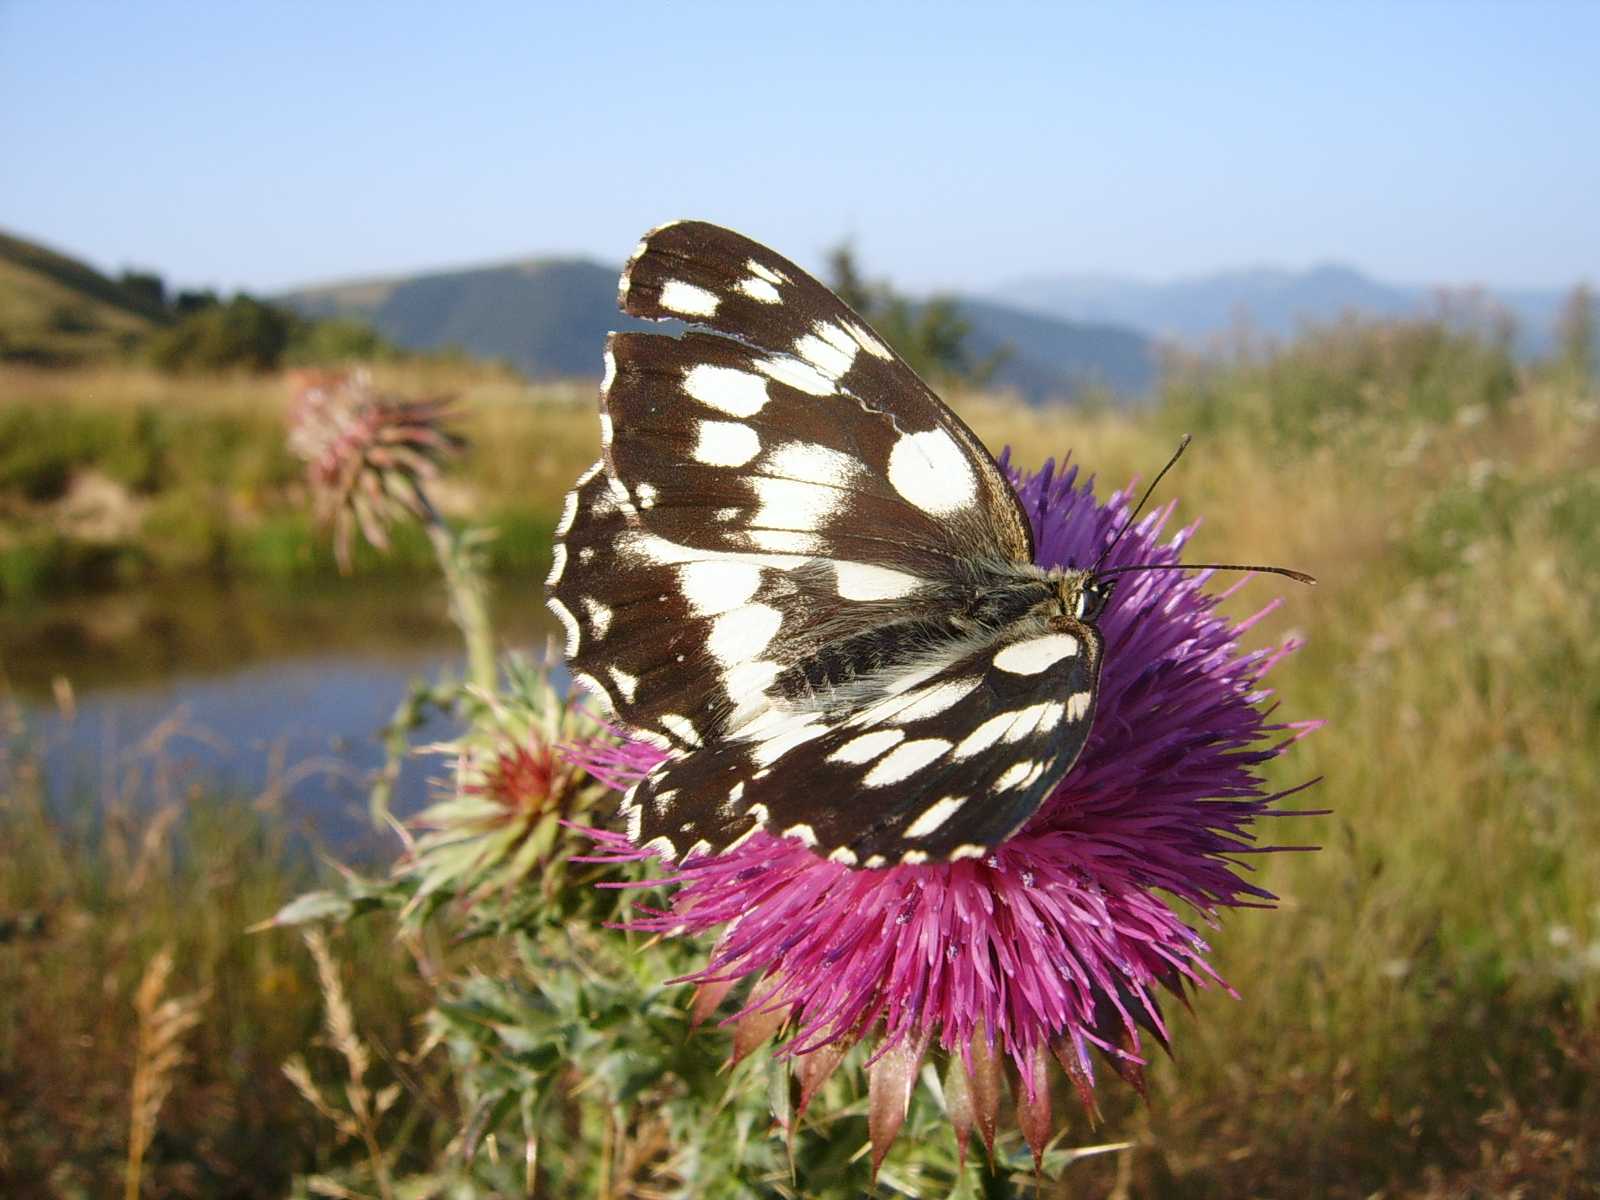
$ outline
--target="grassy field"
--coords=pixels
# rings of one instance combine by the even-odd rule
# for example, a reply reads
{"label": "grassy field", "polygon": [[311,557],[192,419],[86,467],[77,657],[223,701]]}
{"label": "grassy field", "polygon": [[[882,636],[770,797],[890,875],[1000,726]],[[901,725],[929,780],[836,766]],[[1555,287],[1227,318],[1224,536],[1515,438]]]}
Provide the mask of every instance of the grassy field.
{"label": "grassy field", "polygon": [[[1164,492],[1180,498],[1179,519],[1205,517],[1191,554],[1292,565],[1320,577],[1250,635],[1268,641],[1292,629],[1308,641],[1273,677],[1288,718],[1326,718],[1328,725],[1274,765],[1276,784],[1322,779],[1304,802],[1332,813],[1273,823],[1263,840],[1323,847],[1251,861],[1259,880],[1282,898],[1278,911],[1232,913],[1212,939],[1236,999],[1213,988],[1174,1018],[1174,1059],[1156,1066],[1147,1107],[1108,1084],[1105,1127],[1071,1132],[1079,1142],[1133,1139],[1135,1150],[1075,1168],[1049,1195],[1414,1197],[1600,1194],[1600,702],[1600,400],[1590,382],[1565,372],[1514,367],[1494,347],[1421,324],[1328,329],[1272,356],[1178,376],[1157,407],[1135,414],[1028,411],[978,396],[954,401],[991,447],[1020,446],[1024,465],[1069,449],[1109,487],[1159,466],[1182,431],[1199,436]],[[0,887],[0,1181],[63,1195],[99,1193],[125,1151],[137,978],[160,945],[177,947],[173,995],[210,989],[149,1160],[160,1194],[281,1195],[288,1177],[360,1151],[329,1136],[278,1075],[277,1063],[316,1035],[317,987],[310,958],[294,938],[240,935],[308,876],[248,804],[157,797],[105,824],[44,815],[19,741],[0,781]],[[29,455],[0,435],[0,484],[11,556],[88,470],[114,481],[140,513],[118,544],[136,572],[224,564],[250,570],[327,570],[324,553],[306,548],[296,466],[280,450],[283,383],[8,372],[0,387],[23,400],[0,417],[52,431]],[[453,510],[507,523],[503,566],[537,566],[562,489],[595,450],[590,401],[489,374],[384,379],[397,389],[459,391],[474,448],[445,493]],[[384,1070],[413,1083],[403,1055],[421,989],[381,930],[342,946],[357,1019],[389,1053]],[[447,1141],[454,1108],[418,1082],[415,1119]],[[1233,603],[1238,616],[1285,589],[1264,578]],[[198,534],[179,515],[207,495],[217,500]],[[72,578],[33,571],[33,590]]]}

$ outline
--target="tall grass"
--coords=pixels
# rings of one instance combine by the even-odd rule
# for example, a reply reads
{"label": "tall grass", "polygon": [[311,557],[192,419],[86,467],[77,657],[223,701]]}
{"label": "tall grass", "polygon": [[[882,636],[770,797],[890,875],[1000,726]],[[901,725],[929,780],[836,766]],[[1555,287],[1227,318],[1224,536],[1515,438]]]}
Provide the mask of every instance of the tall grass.
{"label": "tall grass", "polygon": [[[246,936],[246,928],[318,880],[316,865],[287,841],[286,823],[237,796],[215,795],[167,770],[149,773],[140,791],[119,788],[101,810],[88,799],[69,812],[47,809],[25,734],[9,727],[0,758],[0,1008],[0,1196],[96,1196],[112,1194],[124,1178],[148,1196],[283,1196],[295,1174],[313,1172],[344,1152],[312,1124],[280,1065],[293,1053],[323,1054],[312,1044],[322,1005],[317,976],[297,938],[282,931]],[[423,1007],[411,961],[376,923],[342,936],[340,954],[356,966],[350,993],[373,1043],[394,1048],[412,1041],[409,1019]]]}

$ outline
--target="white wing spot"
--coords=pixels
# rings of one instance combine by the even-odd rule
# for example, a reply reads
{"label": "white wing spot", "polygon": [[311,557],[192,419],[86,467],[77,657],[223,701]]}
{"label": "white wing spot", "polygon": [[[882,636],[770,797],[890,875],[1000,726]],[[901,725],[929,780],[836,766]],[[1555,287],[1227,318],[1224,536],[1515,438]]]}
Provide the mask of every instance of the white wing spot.
{"label": "white wing spot", "polygon": [[930,738],[902,743],[877,763],[862,779],[862,787],[877,787],[902,782],[946,753],[952,746],[952,742],[939,738]]}
{"label": "white wing spot", "polygon": [[725,666],[730,666],[756,658],[767,647],[782,625],[782,614],[773,607],[757,603],[744,606],[724,613],[715,619],[707,644],[709,651]]}
{"label": "white wing spot", "polygon": [[977,497],[978,483],[966,453],[944,430],[934,430],[901,436],[890,452],[888,470],[889,482],[906,500],[929,514],[937,516],[949,515],[970,506]]}
{"label": "white wing spot", "polygon": [[695,461],[712,466],[736,467],[746,465],[762,451],[758,434],[747,425],[736,422],[706,420],[698,423],[696,430],[696,442],[691,452]]}
{"label": "white wing spot", "polygon": [[709,290],[679,280],[668,280],[663,283],[660,292],[660,303],[663,308],[682,315],[708,317],[715,314],[719,303],[718,297]]}
{"label": "white wing spot", "polygon": [[579,601],[588,619],[593,636],[598,639],[604,638],[610,626],[614,610],[593,598],[585,597]]}
{"label": "white wing spot", "polygon": [[829,732],[827,725],[806,723],[795,726],[784,733],[757,744],[751,753],[751,759],[762,767],[768,767],[790,751]]}
{"label": "white wing spot", "polygon": [[767,280],[757,277],[751,277],[740,281],[736,286],[739,291],[748,297],[762,303],[771,304],[781,303],[781,295],[775,286]]}
{"label": "white wing spot", "polygon": [[974,677],[949,681],[918,693],[910,693],[904,698],[910,702],[885,719],[901,724],[925,719],[949,709],[973,691],[981,683],[980,679]]}
{"label": "white wing spot", "polygon": [[905,733],[900,728],[875,731],[860,735],[845,743],[828,756],[827,761],[860,764],[869,762],[904,739]]}
{"label": "white wing spot", "polygon": [[769,399],[766,380],[739,369],[702,363],[691,368],[685,375],[683,388],[692,398],[709,407],[736,417],[748,418],[761,411]]}
{"label": "white wing spot", "polygon": [[671,839],[664,835],[659,835],[640,847],[641,851],[658,853],[661,857],[669,861],[675,858],[676,854],[675,846]]}
{"label": "white wing spot", "polygon": [[754,258],[746,260],[746,267],[753,275],[771,284],[789,283],[787,276],[764,265]]}
{"label": "white wing spot", "polygon": [[634,489],[639,508],[644,511],[653,507],[659,494],[654,486],[646,482],[640,482]]}
{"label": "white wing spot", "polygon": [[1076,655],[1079,648],[1078,638],[1070,634],[1056,633],[1016,642],[1004,647],[994,655],[993,664],[998,669],[1016,674],[1037,674],[1046,670],[1062,659]]}
{"label": "white wing spot", "polygon": [[847,326],[850,333],[856,342],[869,353],[885,361],[893,361],[893,352],[864,327],[853,322],[848,322]]}
{"label": "white wing spot", "polygon": [[589,564],[596,556],[596,551],[594,547],[590,546],[584,546],[579,549],[578,554],[578,560],[584,564]]}
{"label": "white wing spot", "polygon": [[761,584],[761,568],[754,563],[735,559],[707,559],[680,564],[677,571],[679,584],[694,615],[705,617],[716,616],[744,606],[754,596]]}
{"label": "white wing spot", "polygon": [[837,591],[841,598],[854,601],[889,600],[902,598],[917,590],[923,581],[909,574],[870,564],[836,560],[833,564],[835,570]]}
{"label": "white wing spot", "polygon": [[837,511],[846,504],[848,496],[844,491],[794,479],[753,476],[745,480],[755,493],[760,506],[750,520],[755,529],[812,532],[824,526]]}
{"label": "white wing spot", "polygon": [[819,396],[833,395],[836,391],[833,381],[806,364],[786,355],[757,361],[753,364],[757,370],[775,381],[809,394]]}
{"label": "white wing spot", "polygon": [[798,823],[783,830],[781,836],[797,838],[809,847],[815,847],[819,840],[811,825],[803,823]]}
{"label": "white wing spot", "polygon": [[900,862],[904,865],[918,865],[928,862],[929,856],[926,852],[918,850],[907,850],[901,856]]}
{"label": "white wing spot", "polygon": [[969,733],[955,749],[952,756],[957,759],[964,759],[985,751],[999,741],[1015,719],[1015,713],[1006,712],[990,718]]}
{"label": "white wing spot", "polygon": [[580,643],[580,631],[578,623],[571,611],[558,598],[549,598],[546,605],[557,617],[566,631],[565,655],[570,659],[577,654]]}
{"label": "white wing spot", "polygon": [[903,832],[903,837],[909,839],[922,838],[936,831],[966,803],[966,797],[950,796],[938,800],[921,813]]}
{"label": "white wing spot", "polygon": [[547,587],[555,586],[559,582],[567,562],[567,548],[564,543],[557,543],[553,549],[553,558],[552,567],[545,581]]}
{"label": "white wing spot", "polygon": [[863,865],[868,869],[876,869],[882,867],[887,864],[887,860],[882,854],[873,854],[866,859]]}
{"label": "white wing spot", "polygon": [[625,701],[631,704],[634,700],[638,683],[638,677],[629,674],[612,665],[607,670]]}
{"label": "white wing spot", "polygon": [[724,674],[722,681],[723,688],[736,706],[729,715],[727,727],[730,733],[743,728],[770,708],[765,692],[780,672],[779,664],[768,660],[759,659],[734,666]]}
{"label": "white wing spot", "polygon": [[1012,712],[1013,724],[1003,737],[1006,742],[1016,742],[1042,729],[1048,730],[1056,725],[1066,707],[1058,701],[1046,701]]}
{"label": "white wing spot", "polygon": [[840,847],[827,854],[828,861],[840,863],[847,866],[855,866],[858,862],[858,856],[848,847]]}
{"label": "white wing spot", "polygon": [[1022,787],[1038,777],[1041,766],[1032,760],[1023,760],[1014,764],[1001,774],[994,784],[997,791],[1006,791]]}
{"label": "white wing spot", "polygon": [[989,849],[981,845],[968,843],[957,847],[948,854],[949,861],[957,861],[962,859],[983,857],[989,853]]}
{"label": "white wing spot", "polygon": [[795,344],[796,353],[830,379],[837,380],[850,370],[860,346],[843,330],[827,321],[814,324],[815,333],[801,337]]}
{"label": "white wing spot", "polygon": [[669,713],[664,713],[657,717],[657,723],[681,742],[692,747],[699,747],[700,738],[693,724],[686,718],[680,715]]}
{"label": "white wing spot", "polygon": [[763,473],[778,477],[835,488],[846,487],[864,473],[865,466],[858,458],[815,443],[801,442],[788,442],[776,447],[760,465]]}
{"label": "white wing spot", "polygon": [[1069,697],[1066,706],[1066,715],[1069,720],[1075,722],[1082,720],[1089,709],[1092,697],[1090,692],[1078,692]]}

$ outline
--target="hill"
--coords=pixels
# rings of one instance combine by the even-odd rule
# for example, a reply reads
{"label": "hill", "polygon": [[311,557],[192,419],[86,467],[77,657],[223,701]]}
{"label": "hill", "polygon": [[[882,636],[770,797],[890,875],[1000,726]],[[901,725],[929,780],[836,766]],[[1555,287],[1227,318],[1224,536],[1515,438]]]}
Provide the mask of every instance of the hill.
{"label": "hill", "polygon": [[1326,323],[1350,312],[1372,317],[1416,316],[1439,311],[1440,296],[1456,296],[1465,316],[1483,316],[1485,302],[1506,311],[1516,320],[1519,350],[1542,354],[1550,345],[1555,317],[1566,294],[1557,290],[1510,290],[1458,289],[1385,283],[1346,266],[1326,264],[1302,271],[1261,267],[1162,282],[1120,277],[1064,274],[1020,279],[994,290],[995,299],[1068,320],[1109,322],[1130,327],[1150,336],[1199,345],[1243,326],[1279,337],[1289,338],[1307,323]]}
{"label": "hill", "polygon": [[0,359],[62,366],[126,353],[167,320],[159,307],[83,262],[16,235],[0,232]]}
{"label": "hill", "polygon": [[[455,346],[477,356],[504,359],[534,378],[596,375],[600,345],[607,331],[662,327],[628,318],[616,308],[617,269],[582,259],[531,259],[504,264],[303,288],[275,298],[310,317],[353,316],[369,321],[385,338],[406,349],[429,350]],[[1146,392],[1155,384],[1156,360],[1149,340],[1127,329],[1073,323],[986,300],[961,297],[961,313],[972,324],[971,347],[979,360],[1003,346],[1010,347],[992,382],[1036,402],[1074,396],[1093,386],[1130,397]]]}

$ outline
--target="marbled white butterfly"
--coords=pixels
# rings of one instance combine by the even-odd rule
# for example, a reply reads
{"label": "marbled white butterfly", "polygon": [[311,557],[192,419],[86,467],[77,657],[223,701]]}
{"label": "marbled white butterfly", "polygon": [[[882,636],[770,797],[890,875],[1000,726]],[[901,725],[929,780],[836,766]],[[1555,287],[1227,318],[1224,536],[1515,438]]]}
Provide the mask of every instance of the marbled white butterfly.
{"label": "marbled white butterfly", "polygon": [[670,858],[723,851],[758,829],[802,840],[832,860],[864,868],[981,856],[1020,828],[1076,760],[1094,719],[1103,643],[1095,625],[1112,582],[1091,570],[1036,567],[1030,526],[1005,477],[975,435],[853,311],[815,279],[762,245],[712,224],[684,220],[655,228],[639,244],[620,278],[620,307],[635,317],[688,321],[685,334],[617,333],[609,337],[599,403],[602,455],[565,499],[547,602],[564,626],[573,681],[603,698],[621,721],[671,755],[628,794],[623,809],[631,839]]}

